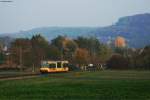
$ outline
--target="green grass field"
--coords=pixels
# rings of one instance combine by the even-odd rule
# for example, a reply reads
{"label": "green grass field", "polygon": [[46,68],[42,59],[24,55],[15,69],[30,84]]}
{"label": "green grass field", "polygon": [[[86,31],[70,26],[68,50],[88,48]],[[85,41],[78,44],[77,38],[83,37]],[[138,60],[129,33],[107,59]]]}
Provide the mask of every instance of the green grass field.
{"label": "green grass field", "polygon": [[75,72],[63,73],[46,75],[42,75],[38,77],[30,79],[14,80],[10,80],[0,81],[0,100],[150,100],[150,72],[146,71],[101,71],[97,72]]}

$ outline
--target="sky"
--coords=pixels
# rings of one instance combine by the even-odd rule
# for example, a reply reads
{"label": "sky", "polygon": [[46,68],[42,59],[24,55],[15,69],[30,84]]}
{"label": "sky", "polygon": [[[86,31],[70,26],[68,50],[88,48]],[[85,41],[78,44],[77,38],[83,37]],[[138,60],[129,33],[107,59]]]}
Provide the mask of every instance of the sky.
{"label": "sky", "polygon": [[116,22],[119,18],[125,16],[129,16],[137,14],[150,13],[150,0],[11,0],[14,2],[0,2],[0,33],[8,33],[21,31],[28,30],[33,28],[42,27],[58,26],[67,27],[77,27],[81,26],[90,27],[101,27],[111,25]]}

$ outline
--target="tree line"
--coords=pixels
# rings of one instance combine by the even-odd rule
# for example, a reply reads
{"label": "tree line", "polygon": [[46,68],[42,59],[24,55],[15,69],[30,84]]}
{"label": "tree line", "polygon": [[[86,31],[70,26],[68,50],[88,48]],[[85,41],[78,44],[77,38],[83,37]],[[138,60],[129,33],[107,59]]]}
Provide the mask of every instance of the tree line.
{"label": "tree line", "polygon": [[150,60],[149,62],[150,56],[150,46],[146,46],[146,47],[141,49],[121,48],[116,47],[107,45],[101,42],[95,37],[84,37],[80,36],[75,39],[68,38],[67,36],[59,36],[50,41],[46,40],[43,36],[39,35],[34,35],[31,39],[23,38],[19,38],[14,40],[10,45],[10,46],[7,51],[0,50],[0,66],[3,66],[17,68],[24,70],[25,69],[31,69],[34,67],[33,66],[38,69],[39,69],[42,60],[67,60],[72,64],[78,67],[80,67],[89,64],[95,64],[93,65],[102,64],[107,64],[106,68],[109,69],[150,69]]}
{"label": "tree line", "polygon": [[9,55],[6,56],[9,64],[7,65],[14,66],[15,66],[19,68],[30,68],[33,66],[40,67],[40,65],[42,60],[67,60],[72,64],[79,66],[85,65],[91,63],[95,64],[98,63],[104,63],[111,55],[111,49],[107,46],[99,41],[96,37],[79,37],[75,39],[71,39],[65,36],[59,36],[49,42],[43,36],[39,35],[36,35],[31,38],[32,39],[21,38],[15,39],[11,44],[10,48],[8,49]]}

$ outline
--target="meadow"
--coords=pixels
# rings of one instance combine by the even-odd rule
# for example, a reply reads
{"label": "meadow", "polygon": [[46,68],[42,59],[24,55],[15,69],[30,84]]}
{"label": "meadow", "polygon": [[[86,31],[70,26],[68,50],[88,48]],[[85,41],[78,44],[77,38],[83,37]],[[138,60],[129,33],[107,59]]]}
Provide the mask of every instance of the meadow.
{"label": "meadow", "polygon": [[0,100],[150,100],[150,72],[148,71],[98,71],[96,72],[76,72],[60,73],[40,75],[37,77],[28,79],[10,80],[1,80],[0,83]]}

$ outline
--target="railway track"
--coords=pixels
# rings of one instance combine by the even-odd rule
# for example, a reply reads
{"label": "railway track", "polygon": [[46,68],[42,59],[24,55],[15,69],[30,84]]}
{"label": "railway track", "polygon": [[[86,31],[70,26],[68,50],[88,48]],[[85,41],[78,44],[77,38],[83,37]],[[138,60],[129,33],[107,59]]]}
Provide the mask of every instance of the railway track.
{"label": "railway track", "polygon": [[[60,76],[58,75],[61,73],[57,73],[57,76],[56,73],[49,73],[45,74],[37,73],[25,73],[21,74],[23,73],[17,74],[9,74],[5,73],[5,74],[0,73],[0,81],[7,80],[14,80],[25,79],[37,77],[41,77],[45,76],[43,77],[48,76],[52,78],[67,78],[67,79],[70,77]],[[76,76],[80,75],[76,73],[77,74],[70,72],[67,73],[70,74],[70,73],[75,75]]]}
{"label": "railway track", "polygon": [[[0,73],[0,81],[7,80],[11,80],[24,79],[37,77],[41,77],[51,75],[53,75],[55,76],[53,76],[49,76],[55,78],[64,78],[61,76],[56,76],[54,75],[56,74],[56,73],[49,73],[45,74],[37,73],[25,73],[21,74],[23,73],[17,74],[10,74],[4,73]],[[60,73],[57,73],[57,75],[58,74]]]}
{"label": "railway track", "polygon": [[37,77],[41,74],[39,73],[28,73],[26,74],[22,74],[10,75],[4,74],[0,74],[0,81],[5,80],[12,80],[23,79],[30,78]]}

